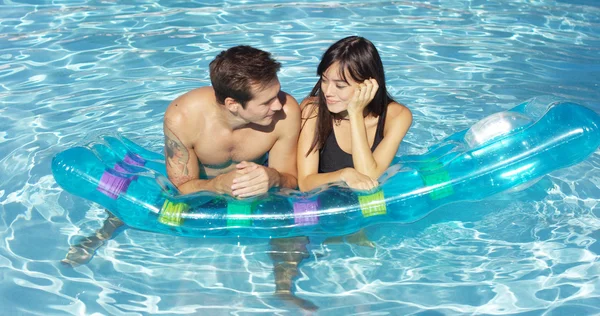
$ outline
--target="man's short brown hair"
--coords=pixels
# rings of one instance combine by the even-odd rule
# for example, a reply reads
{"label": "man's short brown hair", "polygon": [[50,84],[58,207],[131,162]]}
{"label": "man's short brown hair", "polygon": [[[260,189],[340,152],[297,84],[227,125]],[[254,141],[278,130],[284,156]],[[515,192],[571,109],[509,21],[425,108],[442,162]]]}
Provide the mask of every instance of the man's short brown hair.
{"label": "man's short brown hair", "polygon": [[276,79],[281,64],[272,58],[270,53],[249,46],[239,45],[220,52],[210,64],[210,78],[218,102],[224,104],[226,98],[231,97],[244,107],[248,101],[253,98],[251,88],[256,85],[260,87],[265,87]]}

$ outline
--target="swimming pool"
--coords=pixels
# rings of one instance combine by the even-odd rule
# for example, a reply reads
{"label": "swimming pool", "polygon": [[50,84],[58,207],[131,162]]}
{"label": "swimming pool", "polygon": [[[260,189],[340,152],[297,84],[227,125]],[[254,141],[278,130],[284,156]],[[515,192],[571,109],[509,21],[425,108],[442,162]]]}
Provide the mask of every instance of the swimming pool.
{"label": "swimming pool", "polygon": [[[50,160],[55,153],[94,136],[116,130],[157,151],[161,147],[162,114],[168,103],[184,91],[209,83],[207,65],[217,52],[237,44],[250,44],[272,52],[283,65],[280,77],[283,89],[301,100],[314,84],[316,67],[323,50],[335,40],[356,33],[372,40],[381,52],[391,93],[414,112],[414,122],[400,153],[419,153],[446,136],[467,127],[484,117],[538,95],[553,95],[600,110],[600,7],[595,1],[343,1],[250,1],[136,1],[124,6],[114,1],[49,1],[40,6],[17,0],[0,6],[0,224],[0,314],[208,314],[293,314],[298,311],[271,296],[274,286],[268,245],[261,240],[179,238],[126,229],[106,244],[89,264],[72,269],[60,264],[70,245],[97,229],[106,215],[98,206],[61,191],[50,174]],[[296,293],[320,306],[320,314],[525,314],[598,314],[600,303],[600,156],[598,151],[582,164],[554,173],[526,191],[474,203],[463,203],[445,206],[419,222],[408,225],[385,224],[366,230],[378,247],[372,249],[340,244],[323,245],[316,239],[310,244],[313,257],[302,265]]]}

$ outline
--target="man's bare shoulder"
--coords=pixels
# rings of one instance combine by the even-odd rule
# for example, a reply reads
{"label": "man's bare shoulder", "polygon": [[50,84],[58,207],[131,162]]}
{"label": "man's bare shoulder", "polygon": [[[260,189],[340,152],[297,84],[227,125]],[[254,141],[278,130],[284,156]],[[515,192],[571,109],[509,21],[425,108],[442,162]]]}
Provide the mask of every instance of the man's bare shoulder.
{"label": "man's bare shoulder", "polygon": [[293,119],[297,119],[298,118],[300,113],[300,109],[299,105],[297,101],[294,97],[289,94],[285,92],[282,92],[283,96],[285,97],[283,105],[283,112],[287,115],[285,116],[289,116]]}
{"label": "man's bare shoulder", "polygon": [[205,116],[210,113],[212,108],[216,102],[214,98],[214,90],[210,87],[204,87],[192,90],[180,96],[170,103],[164,115],[164,131],[166,137],[175,137],[188,146],[195,144],[197,140],[197,135],[201,135],[203,130],[207,127]]}
{"label": "man's bare shoulder", "polygon": [[203,116],[199,113],[206,113],[208,108],[210,108],[215,102],[214,90],[210,87],[201,87],[187,92],[173,100],[169,105],[164,116],[165,123],[170,123],[170,125],[185,126],[189,124],[198,123],[194,121]]}
{"label": "man's bare shoulder", "polygon": [[191,114],[194,112],[200,112],[211,106],[216,102],[215,98],[214,91],[211,87],[202,87],[187,92],[181,95],[171,102],[168,107],[166,111],[165,115],[177,114],[178,113]]}
{"label": "man's bare shoulder", "polygon": [[300,125],[300,108],[298,103],[294,97],[284,92],[281,92],[282,106],[283,104],[282,111],[278,114],[279,118],[275,124],[275,134],[280,136],[287,135],[292,135],[299,131]]}

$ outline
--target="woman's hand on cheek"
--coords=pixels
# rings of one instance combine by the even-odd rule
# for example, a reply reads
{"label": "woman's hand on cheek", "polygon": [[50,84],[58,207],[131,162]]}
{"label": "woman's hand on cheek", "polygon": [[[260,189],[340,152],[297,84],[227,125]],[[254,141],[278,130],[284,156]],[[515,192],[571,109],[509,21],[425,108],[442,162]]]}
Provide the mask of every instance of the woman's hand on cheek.
{"label": "woman's hand on cheek", "polygon": [[362,115],[364,109],[373,99],[376,94],[379,87],[378,83],[375,79],[371,78],[366,80],[362,83],[358,85],[355,89],[353,96],[348,106],[348,114],[358,114]]}

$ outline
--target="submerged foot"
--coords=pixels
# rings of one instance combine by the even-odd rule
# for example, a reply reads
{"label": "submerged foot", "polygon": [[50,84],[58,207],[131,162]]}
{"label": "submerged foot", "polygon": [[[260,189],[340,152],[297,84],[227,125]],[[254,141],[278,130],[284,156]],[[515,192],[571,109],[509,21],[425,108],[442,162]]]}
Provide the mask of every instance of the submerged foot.
{"label": "submerged foot", "polygon": [[99,247],[103,245],[104,241],[103,239],[96,236],[90,236],[92,237],[87,237],[81,242],[75,245],[71,246],[65,258],[66,259],[61,260],[61,263],[70,265],[74,267],[77,266],[88,263],[92,258]]}
{"label": "submerged foot", "polygon": [[65,259],[61,260],[62,263],[70,265],[74,267],[79,265],[88,263],[94,255],[97,249],[101,247],[104,243],[104,241],[110,239],[118,228],[124,225],[122,221],[116,217],[111,213],[107,211],[108,215],[107,219],[104,222],[102,227],[92,236],[87,237],[77,244],[70,247]]}
{"label": "submerged foot", "polygon": [[313,303],[307,300],[298,297],[293,294],[289,291],[277,291],[279,292],[275,292],[275,295],[282,300],[289,302],[290,302],[303,309],[309,311],[314,311],[318,310],[319,307]]}

